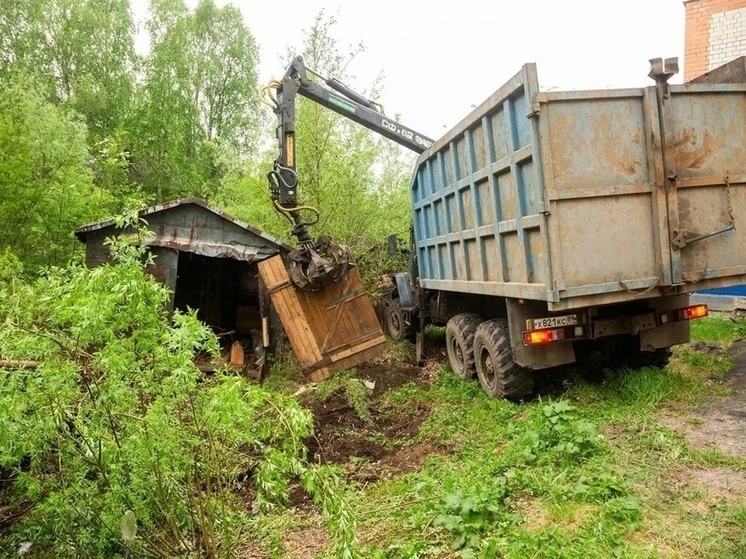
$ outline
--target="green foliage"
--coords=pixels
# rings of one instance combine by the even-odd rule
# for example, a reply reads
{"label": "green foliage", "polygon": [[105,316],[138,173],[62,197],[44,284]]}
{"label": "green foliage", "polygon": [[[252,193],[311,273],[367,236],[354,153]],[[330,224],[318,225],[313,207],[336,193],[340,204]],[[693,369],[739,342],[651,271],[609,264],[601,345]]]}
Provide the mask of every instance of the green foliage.
{"label": "green foliage", "polygon": [[230,5],[218,8],[212,0],[202,0],[191,13],[182,0],[160,0],[152,2],[147,28],[150,36],[151,50],[144,63],[145,78],[142,87],[138,89],[130,129],[130,139],[136,171],[145,191],[158,202],[189,195],[209,197],[216,193],[231,161],[238,157],[252,154],[256,143],[255,128],[258,123],[257,68],[258,60],[257,47],[237,8]]}
{"label": "green foliage", "polygon": [[719,343],[728,345],[737,339],[746,335],[746,326],[744,321],[733,322],[724,316],[715,314],[707,317],[692,321],[691,324],[691,338],[693,342],[700,342]]}
{"label": "green foliage", "polygon": [[347,402],[361,420],[370,426],[373,422],[370,412],[371,392],[360,379],[354,377],[356,373],[355,369],[351,369],[345,372],[339,373],[319,384],[316,393],[316,397],[321,401],[326,401],[334,394],[342,394]]}
{"label": "green foliage", "polygon": [[5,80],[0,106],[0,221],[4,225],[0,231],[0,248],[12,250],[23,262],[27,271],[34,271],[43,266],[63,264],[69,261],[79,246],[72,233],[75,228],[100,216],[110,200],[107,194],[93,185],[92,174],[88,165],[89,152],[86,146],[86,128],[69,112],[47,102],[35,81],[19,74]]}
{"label": "green foliage", "polygon": [[366,286],[369,295],[374,302],[387,294],[391,290],[392,284],[387,278],[392,274],[408,270],[410,265],[408,247],[406,247],[395,254],[389,254],[386,243],[382,242],[376,243],[372,237],[367,241],[371,244],[363,250],[357,249],[353,254],[353,259],[359,270],[363,282]]}
{"label": "green foliage", "polygon": [[385,550],[377,549],[368,551],[368,556],[372,559],[423,559],[431,556],[430,550],[436,546],[430,545],[423,541],[419,541],[408,545],[399,543],[389,545]]}
{"label": "green foliage", "polygon": [[271,159],[274,155],[274,151],[272,156],[267,155],[264,159],[264,164],[257,164],[257,169],[235,168],[229,169],[221,183],[219,191],[213,195],[210,201],[230,214],[278,238],[292,243],[288,221],[278,213],[271,209],[271,204],[266,173],[272,166]]}
{"label": "green foliage", "polygon": [[0,317],[0,358],[34,360],[39,366],[31,369],[0,369],[0,471],[3,479],[13,481],[0,498],[0,510],[26,511],[2,538],[9,550],[26,540],[45,557],[157,556],[229,557],[237,542],[238,528],[261,521],[258,513],[275,509],[287,502],[290,480],[299,479],[327,517],[341,557],[355,557],[355,521],[344,499],[344,488],[336,471],[308,465],[303,440],[312,435],[312,417],[290,397],[271,393],[231,373],[218,372],[206,378],[192,362],[196,354],[216,355],[217,337],[196,318],[196,313],[167,313],[168,290],[143,273],[142,264],[149,259],[136,236],[110,245],[118,264],[91,269],[75,267],[50,271],[30,289],[0,293],[6,300],[23,299],[4,308]]}
{"label": "green foliage", "polygon": [[732,365],[732,358],[723,351],[707,353],[686,348],[680,348],[679,353],[682,364],[689,368],[706,371],[711,378],[722,378]]}
{"label": "green foliage", "polygon": [[455,549],[466,549],[461,557],[473,557],[473,550],[479,547],[485,534],[498,526],[503,528],[517,522],[519,517],[508,512],[507,506],[510,502],[511,489],[509,479],[504,476],[486,480],[482,484],[469,486],[464,490],[449,494],[442,502],[439,508],[443,511],[435,517],[434,524],[442,527],[453,534],[455,538],[451,545]]}
{"label": "green foliage", "polygon": [[9,30],[8,40],[0,46],[3,52],[0,58],[0,74],[11,69],[24,71],[43,81],[47,98],[82,114],[95,142],[111,134],[124,115],[129,105],[135,81],[133,66],[135,62],[134,41],[134,28],[128,0],[38,0],[34,2],[11,0],[12,9],[0,13],[0,28]]}
{"label": "green foliage", "polygon": [[0,289],[2,289],[20,278],[23,272],[23,266],[18,257],[7,248],[0,251]]}
{"label": "green foliage", "polygon": [[95,184],[110,195],[111,200],[108,206],[111,214],[120,214],[138,210],[148,205],[148,198],[141,185],[131,171],[131,154],[129,148],[130,144],[128,132],[121,126],[109,136],[92,143],[91,149],[93,159],[92,168],[94,175]]}
{"label": "green foliage", "polygon": [[539,429],[531,433],[529,446],[532,457],[552,457],[547,459],[561,459],[573,462],[577,462],[585,459],[597,449],[599,444],[599,434],[596,425],[579,417],[578,409],[565,401],[562,400],[546,404],[541,407],[543,423]]}

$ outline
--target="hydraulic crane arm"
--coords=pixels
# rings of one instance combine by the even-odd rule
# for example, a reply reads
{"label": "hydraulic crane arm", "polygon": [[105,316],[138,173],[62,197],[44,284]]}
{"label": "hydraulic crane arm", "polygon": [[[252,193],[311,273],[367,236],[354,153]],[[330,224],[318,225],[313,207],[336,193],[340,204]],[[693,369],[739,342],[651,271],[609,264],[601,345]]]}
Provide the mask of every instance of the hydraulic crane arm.
{"label": "hydraulic crane arm", "polygon": [[[292,103],[292,97],[296,92],[362,125],[418,153],[422,152],[432,144],[432,140],[386,116],[377,102],[368,99],[350,89],[337,79],[328,79],[305,67],[302,57],[297,56],[287,70],[283,79],[283,92],[286,102]],[[333,91],[319,85],[310,80],[308,74],[314,74]]]}
{"label": "hydraulic crane arm", "polygon": [[[325,235],[315,242],[307,228],[318,221],[318,212],[313,208],[298,205],[298,179],[296,167],[295,116],[297,94],[299,94],[418,153],[422,152],[432,144],[432,140],[384,115],[379,104],[356,93],[335,79],[327,79],[306,67],[301,56],[296,56],[288,67],[281,82],[270,84],[276,91],[270,102],[279,121],[277,129],[279,152],[272,171],[268,174],[272,199],[276,209],[288,218],[293,224],[292,234],[299,240],[300,248],[292,251],[288,258],[288,264],[291,280],[301,289],[315,291],[343,277],[350,264],[349,252],[346,247],[332,243]],[[303,221],[301,214],[304,210],[315,213],[315,219],[311,222]],[[328,88],[310,80],[309,74],[313,75]]]}

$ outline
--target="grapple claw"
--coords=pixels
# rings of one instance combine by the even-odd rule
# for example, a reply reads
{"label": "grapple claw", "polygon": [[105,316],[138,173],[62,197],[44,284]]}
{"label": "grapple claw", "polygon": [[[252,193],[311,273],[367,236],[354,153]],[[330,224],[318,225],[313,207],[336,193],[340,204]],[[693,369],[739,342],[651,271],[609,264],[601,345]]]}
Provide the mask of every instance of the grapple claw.
{"label": "grapple claw", "polygon": [[343,278],[352,264],[347,246],[334,244],[328,236],[322,236],[315,243],[311,242],[304,243],[301,248],[295,249],[288,254],[287,263],[290,278],[293,284],[301,290],[313,292],[320,290]]}

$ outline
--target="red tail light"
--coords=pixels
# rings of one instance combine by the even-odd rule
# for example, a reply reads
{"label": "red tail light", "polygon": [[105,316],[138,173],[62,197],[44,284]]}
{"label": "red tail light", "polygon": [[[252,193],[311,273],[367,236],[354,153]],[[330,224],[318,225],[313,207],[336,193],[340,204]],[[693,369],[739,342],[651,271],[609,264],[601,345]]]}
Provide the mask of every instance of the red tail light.
{"label": "red tail light", "polygon": [[661,324],[695,319],[707,316],[710,314],[707,305],[694,305],[669,312],[661,315],[660,320]]}
{"label": "red tail light", "polygon": [[523,333],[523,340],[525,345],[536,345],[549,343],[557,341],[562,341],[566,338],[563,327],[558,329],[541,330],[526,332]]}
{"label": "red tail light", "polygon": [[707,305],[696,305],[679,310],[679,320],[689,320],[703,317],[708,315],[709,311]]}

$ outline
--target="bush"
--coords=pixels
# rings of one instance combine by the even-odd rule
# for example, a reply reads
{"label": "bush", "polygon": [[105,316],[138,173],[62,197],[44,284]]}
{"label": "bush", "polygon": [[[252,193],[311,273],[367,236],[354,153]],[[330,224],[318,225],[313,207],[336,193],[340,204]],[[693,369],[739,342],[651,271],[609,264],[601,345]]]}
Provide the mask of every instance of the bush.
{"label": "bush", "polygon": [[312,417],[291,398],[270,392],[228,372],[204,376],[192,362],[197,352],[215,356],[218,346],[216,336],[191,313],[168,315],[169,291],[143,273],[144,249],[119,241],[111,246],[118,264],[91,269],[79,267],[54,270],[28,289],[4,295],[19,298],[0,319],[0,359],[36,361],[36,368],[0,370],[0,478],[11,481],[0,487],[0,535],[10,551],[29,543],[38,555],[51,557],[154,556],[226,556],[234,549],[239,526],[256,521],[261,511],[282,505],[287,499],[289,482],[298,478],[328,516],[341,556],[354,557],[354,518],[348,513],[335,473],[308,465],[302,440],[312,434]]}

